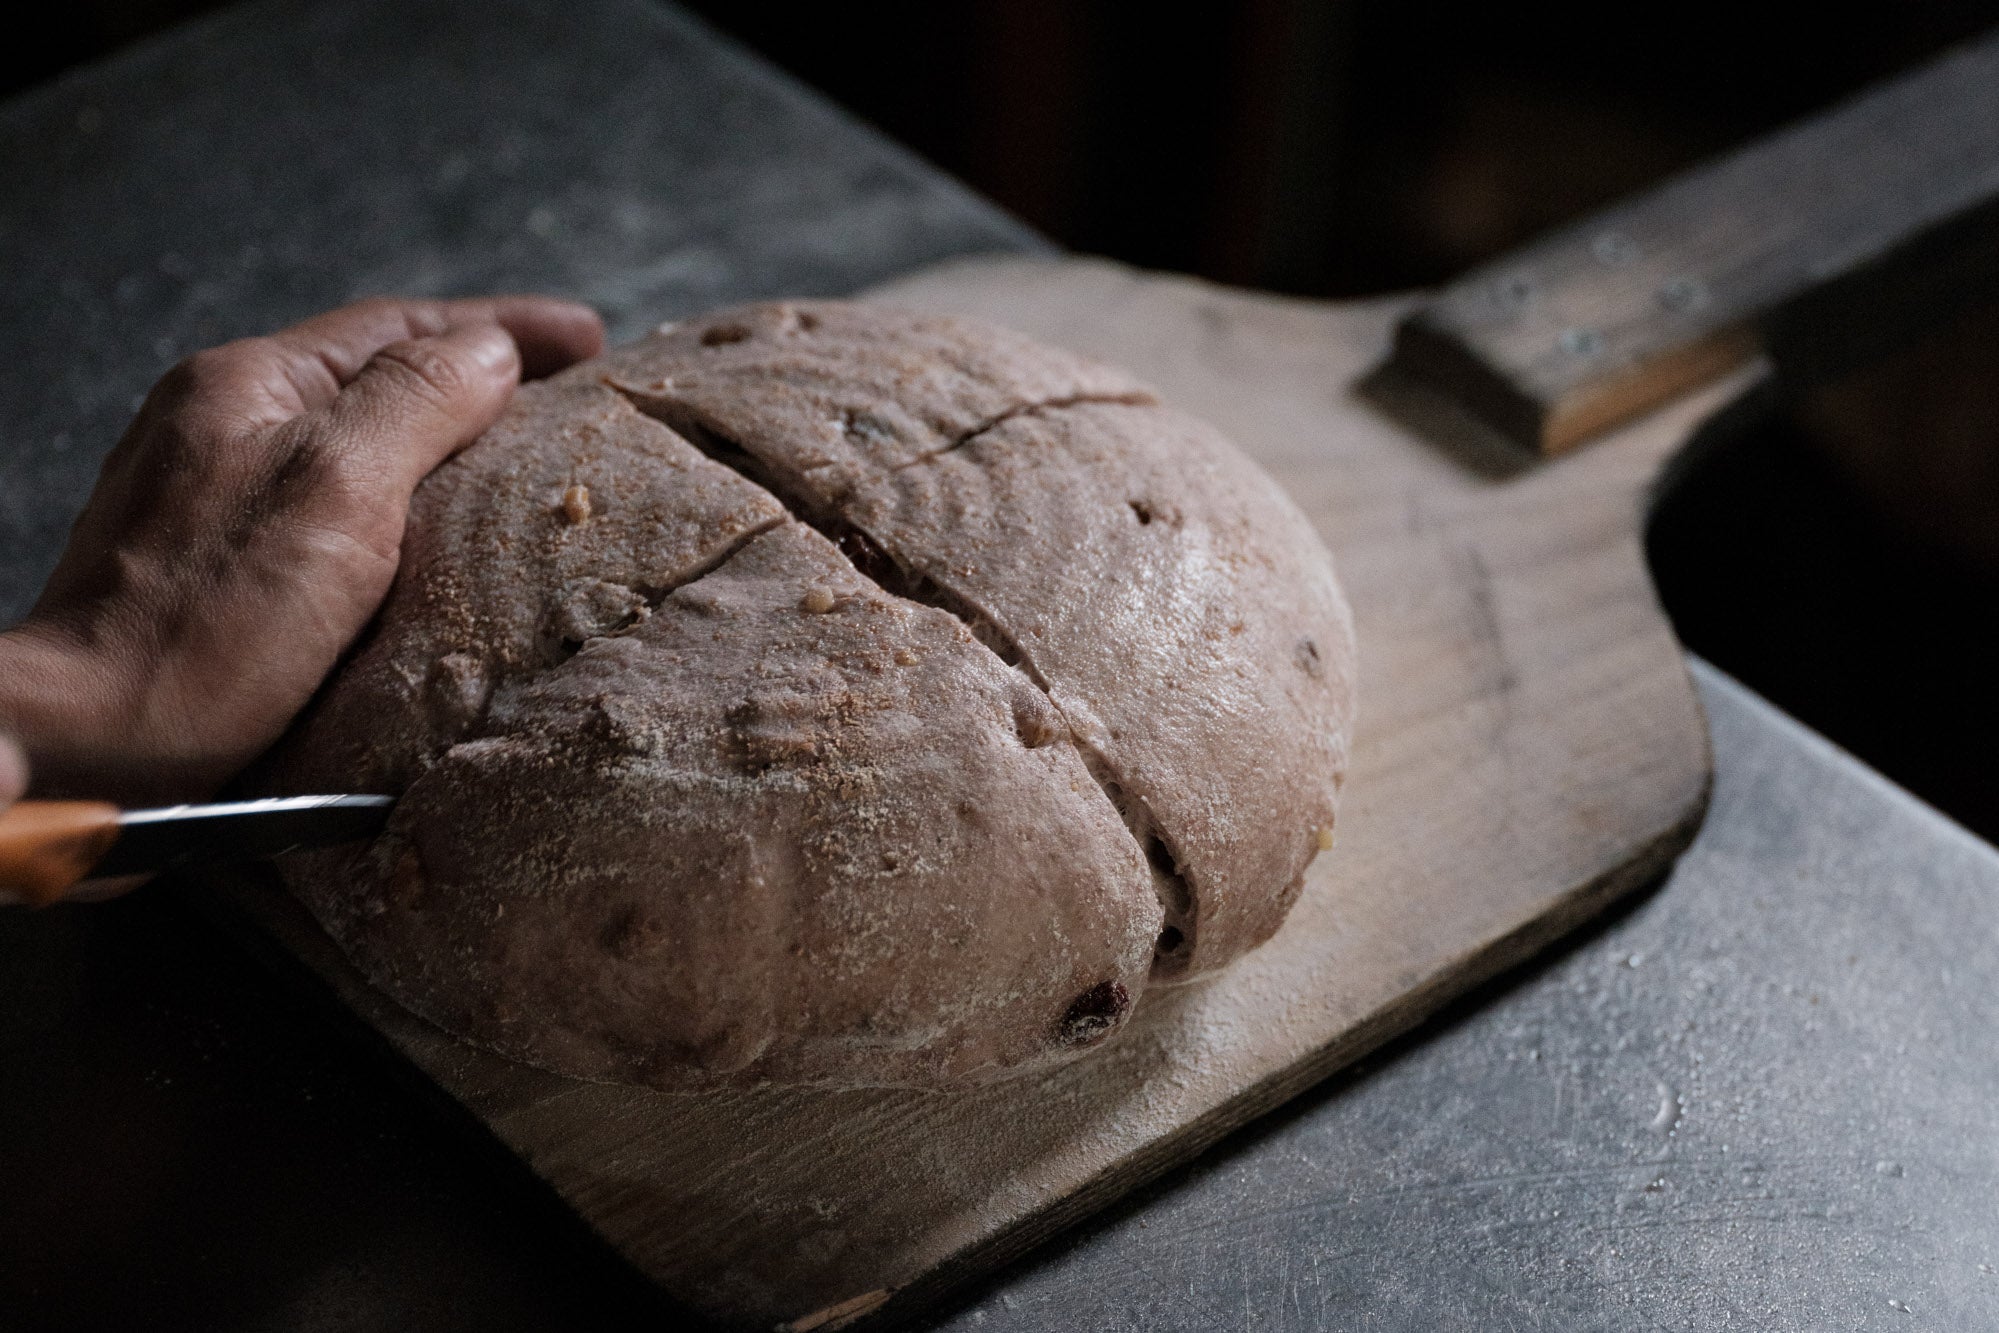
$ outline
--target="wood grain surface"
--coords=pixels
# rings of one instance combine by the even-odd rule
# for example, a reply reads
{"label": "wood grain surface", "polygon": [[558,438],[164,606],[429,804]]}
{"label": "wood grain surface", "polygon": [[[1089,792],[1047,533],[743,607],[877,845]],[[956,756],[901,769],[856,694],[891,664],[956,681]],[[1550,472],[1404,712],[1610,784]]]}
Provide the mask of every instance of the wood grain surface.
{"label": "wood grain surface", "polygon": [[1407,301],[1332,306],[1243,293],[1092,261],[1003,259],[962,263],[908,278],[875,295],[907,306],[981,316],[1132,367],[1177,404],[1212,419],[1281,481],[1331,544],[1356,610],[1361,646],[1361,725],[1335,849],[1316,863],[1301,902],[1277,938],[1213,981],[1151,993],[1117,1043],[1070,1068],[966,1095],[890,1091],[675,1095],[567,1080],[471,1050],[400,1010],[361,981],[301,911],[264,881],[236,880],[219,887],[517,1153],[622,1254],[679,1299],[732,1323],[806,1330],[915,1310],[1274,1107],[1657,875],[1692,835],[1711,779],[1705,728],[1682,656],[1649,585],[1640,547],[1641,498],[1664,461],[1761,372],[1752,366],[1562,459],[1538,463],[1376,369]]}
{"label": "wood grain surface", "polygon": [[1829,111],[1691,171],[1465,275],[1414,312],[1399,331],[1396,358],[1468,403],[1496,427],[1528,446],[1557,452],[1768,350],[1790,378],[1845,369],[1999,288],[1999,31]]}

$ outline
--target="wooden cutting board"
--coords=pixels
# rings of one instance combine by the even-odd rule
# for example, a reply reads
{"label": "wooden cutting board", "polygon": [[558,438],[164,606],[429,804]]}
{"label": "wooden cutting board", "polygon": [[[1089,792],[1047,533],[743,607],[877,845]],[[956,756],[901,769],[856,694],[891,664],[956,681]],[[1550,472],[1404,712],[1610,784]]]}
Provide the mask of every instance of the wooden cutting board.
{"label": "wooden cutting board", "polygon": [[1341,307],[1283,301],[1090,262],[1012,261],[962,265],[920,275],[880,295],[909,306],[979,315],[1132,367],[1180,405],[1215,421],[1287,487],[1331,545],[1356,612],[1361,652],[1361,725],[1335,849],[1316,863],[1301,901],[1280,936],[1210,983],[1151,992],[1116,1045],[1060,1072],[973,1094],[773,1092],[680,1096],[566,1080],[471,1050],[399,1009],[360,980],[306,916],[267,883],[233,895],[433,1079],[484,1122],[630,1260],[687,1303],[717,1315],[772,1326],[914,1286],[935,1288],[993,1265],[1319,1079],[1656,874],[1691,835],[1710,780],[1704,726],[1680,651],[1653,598],[1638,543],[1639,496],[1665,456],[1737,386],[1734,380],[1552,465],[1497,477],[1422,441],[1346,388],[1383,358],[1400,304]]}
{"label": "wooden cutting board", "polygon": [[[1214,421],[1281,481],[1333,548],[1358,618],[1362,718],[1335,849],[1316,863],[1294,915],[1275,939],[1211,982],[1150,992],[1118,1042],[1070,1068],[969,1094],[774,1091],[683,1096],[580,1082],[516,1065],[459,1044],[372,991],[266,875],[218,887],[520,1157],[617,1250],[681,1301],[731,1322],[806,1330],[913,1310],[1203,1148],[1659,875],[1696,828],[1711,776],[1703,722],[1681,653],[1650,589],[1639,542],[1645,498],[1663,466],[1698,433],[1726,432],[1745,391],[1765,377],[1758,334],[1839,279],[1883,262],[1967,208],[1955,175],[1909,171],[1916,136],[1883,121],[1909,109],[1995,98],[1999,56],[1980,47],[1925,72],[1915,95],[1890,89],[1563,235],[1434,297],[1339,305],[1280,299],[1083,260],[970,261],[916,275],[875,295],[909,306],[979,316],[1132,367],[1177,404]],[[1745,226],[1743,179],[1808,179],[1832,141],[1850,179],[1856,123],[1885,145],[1873,183],[1847,193],[1813,183],[1818,231],[1785,214]],[[1619,419],[1604,438],[1550,460],[1505,437],[1554,450]],[[1866,211],[1885,189],[1902,201],[1886,218]]]}

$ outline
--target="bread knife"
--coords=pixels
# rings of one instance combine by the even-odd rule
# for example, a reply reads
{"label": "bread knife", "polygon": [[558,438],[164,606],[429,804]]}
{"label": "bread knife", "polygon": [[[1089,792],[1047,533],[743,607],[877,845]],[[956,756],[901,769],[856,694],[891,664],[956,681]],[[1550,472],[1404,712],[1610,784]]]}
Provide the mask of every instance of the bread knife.
{"label": "bread knife", "polygon": [[369,838],[385,826],[396,798],[378,795],[317,795],[133,810],[92,801],[23,801],[0,812],[0,899],[43,905],[60,900],[80,881],[250,860]]}

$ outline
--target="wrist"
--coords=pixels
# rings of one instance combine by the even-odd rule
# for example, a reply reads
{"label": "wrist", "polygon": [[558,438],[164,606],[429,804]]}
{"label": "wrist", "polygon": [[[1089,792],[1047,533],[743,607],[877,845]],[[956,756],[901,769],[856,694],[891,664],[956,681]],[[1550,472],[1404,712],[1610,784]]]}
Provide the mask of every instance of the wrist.
{"label": "wrist", "polygon": [[127,713],[128,691],[112,678],[100,655],[86,653],[57,634],[30,622],[0,634],[0,731],[10,735],[25,755],[36,795],[124,799],[136,796],[126,746],[131,730],[118,720]]}

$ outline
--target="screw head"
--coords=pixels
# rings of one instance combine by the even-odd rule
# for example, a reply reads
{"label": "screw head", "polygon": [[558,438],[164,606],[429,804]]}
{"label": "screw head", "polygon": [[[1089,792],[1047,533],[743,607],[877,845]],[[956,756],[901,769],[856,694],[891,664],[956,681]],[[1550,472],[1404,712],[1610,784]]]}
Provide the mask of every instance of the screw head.
{"label": "screw head", "polygon": [[1591,243],[1591,253],[1598,262],[1607,267],[1618,267],[1630,263],[1639,257],[1639,246],[1628,236],[1618,231],[1606,231],[1594,237]]}
{"label": "screw head", "polygon": [[1682,275],[1671,278],[1660,287],[1657,298],[1661,306],[1676,313],[1687,313],[1701,308],[1708,302],[1708,291],[1704,283],[1694,277]]}
{"label": "screw head", "polygon": [[1493,294],[1498,306],[1508,311],[1517,311],[1525,308],[1533,298],[1537,286],[1532,278],[1521,272],[1500,277],[1493,285]]}
{"label": "screw head", "polygon": [[1573,327],[1562,330],[1557,342],[1564,353],[1578,357],[1588,357],[1596,355],[1603,350],[1605,343],[1604,335],[1595,329],[1580,327]]}

